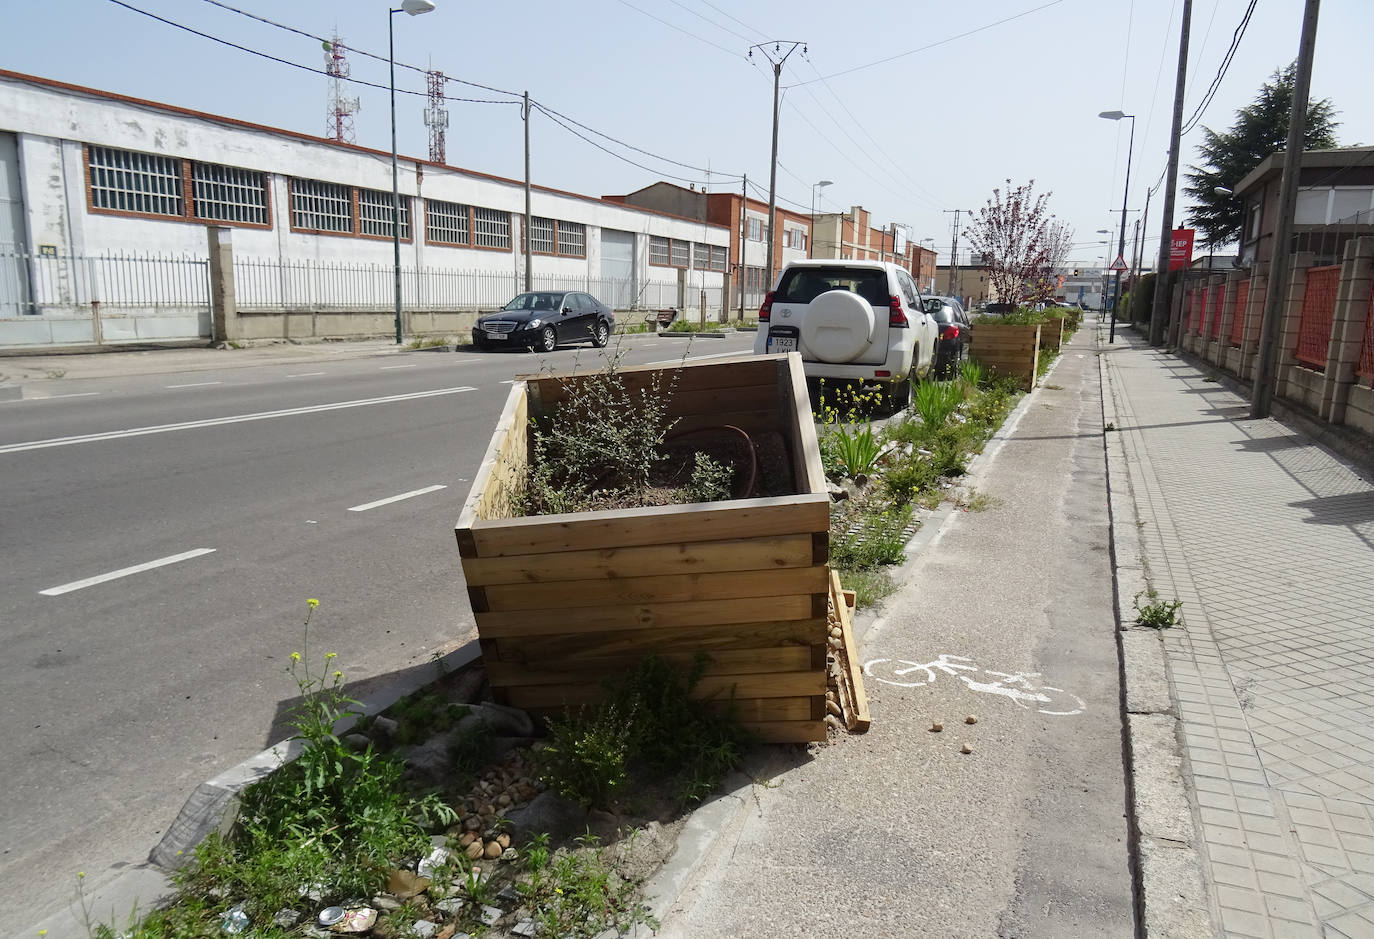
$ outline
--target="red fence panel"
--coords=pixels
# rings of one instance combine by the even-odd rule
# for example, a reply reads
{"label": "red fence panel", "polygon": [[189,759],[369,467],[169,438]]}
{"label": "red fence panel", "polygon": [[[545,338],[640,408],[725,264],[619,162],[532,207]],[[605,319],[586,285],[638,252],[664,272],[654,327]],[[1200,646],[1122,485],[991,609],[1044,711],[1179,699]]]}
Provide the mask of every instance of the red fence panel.
{"label": "red fence panel", "polygon": [[1220,335],[1220,328],[1221,314],[1225,299],[1225,284],[1217,284],[1209,289],[1210,301],[1208,305],[1208,309],[1212,318],[1211,322],[1210,333],[1212,339],[1218,339]]}
{"label": "red fence panel", "polygon": [[1341,269],[1341,265],[1334,265],[1308,269],[1295,357],[1304,364],[1320,369],[1325,367],[1331,337],[1335,305]]}
{"label": "red fence panel", "polygon": [[1229,335],[1230,344],[1238,347],[1243,344],[1243,340],[1245,324],[1246,307],[1248,302],[1250,281],[1242,280],[1237,285],[1235,309]]}
{"label": "red fence panel", "polygon": [[1363,377],[1374,378],[1374,294],[1372,292],[1367,310],[1360,357],[1357,366],[1357,374]]}
{"label": "red fence panel", "polygon": [[1191,289],[1186,291],[1184,301],[1185,305],[1187,328],[1189,332],[1197,332],[1199,328],[1199,313],[1197,301],[1197,291]]}

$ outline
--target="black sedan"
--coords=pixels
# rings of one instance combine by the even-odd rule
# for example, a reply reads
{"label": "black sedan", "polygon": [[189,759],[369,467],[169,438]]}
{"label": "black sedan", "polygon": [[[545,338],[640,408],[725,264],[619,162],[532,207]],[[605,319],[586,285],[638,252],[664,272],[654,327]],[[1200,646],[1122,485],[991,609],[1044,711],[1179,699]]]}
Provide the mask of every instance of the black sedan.
{"label": "black sedan", "polygon": [[958,300],[952,297],[926,297],[924,303],[925,312],[936,321],[939,334],[934,360],[933,371],[937,378],[951,378],[954,371],[964,356],[971,339],[972,324],[969,317]]}
{"label": "black sedan", "polygon": [[519,294],[498,311],[480,315],[473,329],[473,346],[478,349],[517,346],[527,347],[536,351],[553,352],[560,344],[586,341],[599,348],[606,346],[614,326],[613,310],[585,292],[539,291]]}

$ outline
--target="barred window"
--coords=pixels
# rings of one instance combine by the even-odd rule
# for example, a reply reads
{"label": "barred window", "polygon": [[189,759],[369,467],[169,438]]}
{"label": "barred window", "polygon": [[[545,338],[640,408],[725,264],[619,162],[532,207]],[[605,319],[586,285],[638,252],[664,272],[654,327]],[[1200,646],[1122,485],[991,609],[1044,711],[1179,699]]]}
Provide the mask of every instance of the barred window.
{"label": "barred window", "polygon": [[297,229],[347,233],[353,233],[352,193],[350,187],[336,184],[307,179],[291,178],[292,211],[292,226]]}
{"label": "barred window", "polygon": [[207,163],[192,162],[192,170],[194,218],[264,225],[268,224],[266,177],[261,172]]}
{"label": "barred window", "polygon": [[748,218],[748,240],[759,241],[763,240],[762,231],[762,221],[756,218]]}
{"label": "barred window", "polygon": [[651,264],[666,266],[670,264],[670,244],[669,239],[655,236],[651,236],[649,240],[649,260]]}
{"label": "barred window", "polygon": [[710,269],[714,271],[718,271],[722,272],[726,271],[728,263],[728,255],[727,248],[722,246],[710,246]]}
{"label": "barred window", "polygon": [[697,243],[693,245],[693,268],[699,270],[705,270],[709,269],[710,263],[710,246],[705,244]]}
{"label": "barred window", "polygon": [[558,239],[558,254],[564,256],[585,257],[585,224],[560,221],[557,223]]}
{"label": "barred window", "polygon": [[[392,220],[393,216],[393,193],[367,189],[358,189],[359,234],[393,238]],[[399,196],[400,239],[407,241],[410,237],[410,198],[406,196]]]}
{"label": "barred window", "polygon": [[511,221],[509,213],[485,208],[474,208],[474,242],[475,246],[507,249],[511,249]]}
{"label": "barred window", "polygon": [[554,222],[549,219],[531,215],[530,248],[531,253],[554,254]]}
{"label": "barred window", "polygon": [[673,240],[671,246],[671,265],[677,267],[681,267],[685,268],[689,266],[690,242]]}
{"label": "barred window", "polygon": [[181,159],[97,146],[87,146],[92,205],[97,208],[178,217],[184,216]]}
{"label": "barred window", "polygon": [[470,206],[435,200],[426,200],[427,237],[429,241],[442,244],[461,245],[470,245]]}

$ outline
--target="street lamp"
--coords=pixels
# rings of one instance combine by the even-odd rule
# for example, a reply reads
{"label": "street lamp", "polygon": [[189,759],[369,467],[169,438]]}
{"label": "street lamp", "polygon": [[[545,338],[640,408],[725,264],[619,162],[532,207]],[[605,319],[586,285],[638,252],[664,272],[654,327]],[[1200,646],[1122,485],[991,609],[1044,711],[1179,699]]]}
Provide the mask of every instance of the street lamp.
{"label": "street lamp", "polygon": [[[1122,203],[1120,233],[1118,247],[1118,257],[1124,259],[1125,226],[1131,162],[1133,151],[1134,122],[1136,116],[1127,114],[1119,110],[1100,112],[1099,118],[1117,121],[1130,118],[1131,129],[1128,147],[1128,157]],[[1111,320],[1109,332],[1109,343],[1114,343],[1116,312],[1118,307],[1121,275],[1121,270],[1118,266],[1115,272],[1115,285],[1112,303]]]}
{"label": "street lamp", "polygon": [[433,11],[436,7],[434,0],[403,0],[399,8],[389,10],[388,26],[389,42],[391,142],[391,163],[393,182],[392,216],[395,293],[395,340],[398,345],[402,343],[402,287],[400,257],[400,206],[398,182],[395,93],[396,95],[394,47],[394,14],[401,12],[414,16]]}
{"label": "street lamp", "polygon": [[813,184],[812,189],[810,232],[808,238],[808,258],[814,257],[814,241],[815,233],[814,229],[815,221],[815,207],[817,190],[833,185],[833,182],[829,180],[823,180]]}

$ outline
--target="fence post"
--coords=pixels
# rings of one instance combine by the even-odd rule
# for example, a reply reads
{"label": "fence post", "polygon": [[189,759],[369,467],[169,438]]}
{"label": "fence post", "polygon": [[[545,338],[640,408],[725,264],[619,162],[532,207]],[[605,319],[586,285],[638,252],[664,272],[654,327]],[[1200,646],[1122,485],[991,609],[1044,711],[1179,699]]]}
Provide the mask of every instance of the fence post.
{"label": "fence post", "polygon": [[1248,380],[1253,374],[1258,348],[1260,330],[1268,284],[1268,269],[1254,268],[1251,275],[1246,307],[1241,313],[1244,319],[1240,356],[1237,373],[1241,379]]}
{"label": "fence post", "polygon": [[1238,271],[1231,271],[1225,275],[1223,283],[1223,301],[1220,310],[1216,313],[1220,320],[1218,331],[1215,363],[1222,369],[1227,369],[1230,353],[1230,338],[1232,325],[1237,314],[1236,303],[1239,286],[1245,275]]}
{"label": "fence post", "polygon": [[1365,236],[1346,241],[1341,277],[1333,319],[1332,333],[1327,360],[1320,412],[1320,416],[1334,424],[1344,423],[1351,387],[1357,381],[1356,370],[1360,357],[1370,305],[1371,279],[1374,274],[1374,236]]}
{"label": "fence post", "polygon": [[676,301],[675,305],[676,309],[685,313],[687,293],[687,270],[684,268],[678,268],[676,272],[677,276],[677,280]]}
{"label": "fence post", "polygon": [[1290,261],[1290,271],[1287,293],[1284,299],[1280,318],[1273,376],[1273,393],[1275,397],[1285,397],[1290,369],[1296,362],[1295,352],[1301,326],[1302,310],[1305,295],[1308,269],[1315,265],[1315,253],[1306,251],[1293,254]]}
{"label": "fence post", "polygon": [[227,227],[207,226],[209,253],[210,299],[212,322],[212,341],[223,342],[239,338],[235,289],[231,229]]}

